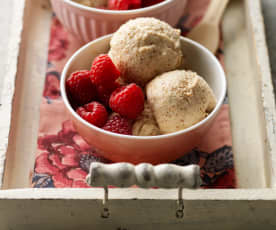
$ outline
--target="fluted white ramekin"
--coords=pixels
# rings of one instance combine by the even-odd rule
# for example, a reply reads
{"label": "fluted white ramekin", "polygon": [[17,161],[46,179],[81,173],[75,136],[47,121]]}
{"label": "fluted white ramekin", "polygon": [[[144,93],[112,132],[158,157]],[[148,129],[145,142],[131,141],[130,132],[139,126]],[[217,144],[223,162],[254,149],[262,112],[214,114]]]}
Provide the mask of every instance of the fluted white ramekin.
{"label": "fluted white ramekin", "polygon": [[173,26],[176,26],[183,13],[186,6],[187,0],[166,0],[160,3],[149,7],[133,10],[120,11],[99,9],[85,6],[74,2],[69,0],[51,0],[52,7],[58,18],[65,27],[71,32],[77,36],[82,43],[86,43],[95,39],[101,36],[115,32],[121,25],[130,19],[141,17],[154,17],[164,21],[168,23]]}

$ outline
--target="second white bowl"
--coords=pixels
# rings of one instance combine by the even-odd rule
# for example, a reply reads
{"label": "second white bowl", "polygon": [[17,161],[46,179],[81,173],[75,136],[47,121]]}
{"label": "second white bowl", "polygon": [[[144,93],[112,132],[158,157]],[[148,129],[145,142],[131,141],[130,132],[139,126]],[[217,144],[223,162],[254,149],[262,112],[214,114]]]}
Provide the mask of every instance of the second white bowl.
{"label": "second white bowl", "polygon": [[187,0],[166,0],[160,3],[149,7],[133,10],[120,11],[99,9],[85,6],[74,2],[69,0],[51,0],[52,7],[58,18],[65,27],[71,32],[77,36],[82,43],[86,43],[95,39],[101,36],[115,32],[120,26],[130,19],[141,17],[154,17],[164,21],[168,23],[173,26],[176,26],[183,13],[186,6]]}

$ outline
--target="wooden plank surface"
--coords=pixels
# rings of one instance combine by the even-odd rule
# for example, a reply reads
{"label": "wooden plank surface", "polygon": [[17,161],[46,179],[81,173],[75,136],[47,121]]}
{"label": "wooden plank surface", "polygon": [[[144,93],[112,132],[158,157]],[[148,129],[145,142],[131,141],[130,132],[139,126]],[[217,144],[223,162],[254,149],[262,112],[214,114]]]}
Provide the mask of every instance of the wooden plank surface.
{"label": "wooden plank surface", "polygon": [[[0,50],[0,75],[3,76],[5,75],[7,70],[8,70],[7,65],[8,65],[7,56],[8,52],[9,54],[9,47],[12,30],[13,27],[11,27],[12,19],[11,15],[13,15],[13,6],[14,8],[13,0],[8,0],[10,1],[3,1],[1,2],[0,13],[0,30],[2,34],[2,36],[0,36],[0,45],[1,43]],[[2,76],[0,79],[0,92],[2,92],[4,78]],[[1,93],[0,95],[0,104],[1,102]]]}
{"label": "wooden plank surface", "polygon": [[[270,65],[272,77],[272,81],[274,86],[274,95],[275,97],[276,89],[276,64],[275,66],[276,58],[276,23],[275,25],[276,16],[275,11],[276,13],[276,1],[274,0],[261,0],[262,6],[265,24],[266,38],[268,47],[268,51],[270,59]],[[276,187],[276,182],[275,178],[276,170],[276,165],[275,167],[276,162],[275,155],[272,159],[273,169],[272,174],[273,172],[272,180],[271,182],[273,187]],[[275,120],[271,120],[271,133],[272,131],[274,136],[275,136],[276,130],[276,122]],[[269,89],[269,93],[272,98],[271,92],[272,90],[270,87]],[[270,141],[274,142],[274,147],[276,142],[275,137],[273,141],[273,139]],[[266,79],[264,79],[264,83],[262,84],[266,84]],[[275,153],[275,148],[274,150],[274,155]],[[273,146],[270,147],[273,148]]]}
{"label": "wooden plank surface", "polygon": [[276,9],[276,1],[274,0],[263,0],[261,1],[262,5],[262,10],[264,18],[265,23],[266,35],[270,60],[270,66],[272,71],[272,75],[274,86],[274,92],[276,95],[276,64],[275,66],[276,60],[276,23],[275,25],[276,17],[276,13],[275,15]]}
{"label": "wooden plank surface", "polygon": [[[270,66],[270,62],[267,49],[263,18],[261,8],[261,1],[259,0],[258,1],[246,0],[246,9],[247,17],[252,20],[247,20],[249,34],[248,35],[251,39],[248,40],[251,48],[252,53],[251,60],[251,65],[256,77],[257,95],[259,99],[258,103],[259,103],[258,109],[259,113],[262,118],[260,119],[261,131],[264,138],[262,141],[264,144],[264,153],[265,165],[267,180],[269,187],[276,187],[276,117],[275,96],[273,90],[272,78]],[[257,120],[254,122],[258,122]]]}
{"label": "wooden plank surface", "polygon": [[[102,208],[102,201],[98,199],[100,194],[102,194],[102,189],[28,189],[24,190],[2,191],[0,197],[0,226],[4,229],[26,229],[30,230],[35,229],[96,229],[97,226],[101,229],[117,229],[121,228],[130,229],[160,229],[191,229],[240,229],[247,229],[248,225],[252,229],[259,229],[265,226],[265,229],[275,229],[276,225],[276,211],[275,207],[276,203],[276,191],[271,189],[263,190],[206,190],[194,191],[184,190],[183,196],[185,209],[185,214],[184,218],[179,220],[175,217],[176,205],[176,198],[177,190],[172,190],[166,191],[162,190],[144,191],[140,189],[132,189],[128,190],[124,189],[111,189],[109,203],[111,216],[107,219],[102,219],[100,215]],[[266,193],[266,197],[262,196]]]}
{"label": "wooden plank surface", "polygon": [[[18,45],[21,38],[21,43],[20,50],[15,50],[19,53],[18,66],[11,66],[10,69],[17,70],[15,88],[10,91],[8,95],[13,96],[11,91],[15,90],[15,95],[8,100],[13,100],[12,117],[12,124],[9,138],[10,140],[7,152],[5,177],[3,188],[16,187],[29,187],[30,183],[30,173],[33,169],[36,151],[37,139],[37,135],[39,124],[39,117],[41,98],[44,82],[47,63],[47,53],[51,15],[50,10],[44,7],[45,0],[26,0],[25,10],[23,11],[24,1],[20,0],[13,0],[17,2],[18,7],[14,13],[19,27],[24,22],[22,35],[16,34],[13,36],[14,44]],[[5,107],[2,111],[10,116],[11,111]],[[14,78],[7,76],[7,79],[14,82]],[[23,15],[24,12],[24,20],[17,15]],[[17,61],[15,54],[12,60]],[[6,121],[4,124],[9,125]],[[6,152],[1,150],[1,153]]]}
{"label": "wooden plank surface", "polygon": [[264,136],[260,134],[264,124],[258,110],[261,105],[259,104],[260,98],[258,97],[256,84],[258,84],[251,66],[251,48],[248,44],[249,37],[246,26],[245,7],[242,1],[234,0],[229,3],[228,9],[224,15],[223,24],[223,32],[225,52],[225,69],[227,77],[229,102],[233,142],[233,149],[236,171],[238,179],[239,187],[246,188],[258,188],[267,186],[264,157],[265,153],[264,144]]}
{"label": "wooden plank surface", "polygon": [[[23,26],[23,17],[24,1],[18,1],[16,6],[18,10],[11,15],[15,15],[13,20],[9,19],[6,22],[11,24],[11,29],[8,33],[10,37],[5,38],[3,42],[7,42],[8,38],[12,38],[6,45],[1,48],[1,51],[7,53],[1,60],[5,67],[2,68],[7,72],[2,74],[3,78],[1,78],[0,85],[1,92],[0,103],[0,140],[1,140],[0,145],[0,189],[2,186],[3,176],[5,164],[7,148],[8,148],[9,137],[11,121],[12,108],[12,104],[14,95],[16,74],[17,73],[18,55],[20,47],[21,34]],[[6,1],[3,9],[8,12],[12,12],[11,6],[13,5],[8,5]],[[8,28],[8,24],[3,24],[3,29]]]}

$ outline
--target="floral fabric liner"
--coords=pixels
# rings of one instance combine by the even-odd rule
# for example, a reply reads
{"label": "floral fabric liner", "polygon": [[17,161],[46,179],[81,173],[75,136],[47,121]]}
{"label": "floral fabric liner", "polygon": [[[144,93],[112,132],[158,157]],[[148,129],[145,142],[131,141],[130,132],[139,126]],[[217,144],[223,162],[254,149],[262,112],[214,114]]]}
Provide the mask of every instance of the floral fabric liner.
{"label": "floral fabric liner", "polygon": [[[85,182],[85,178],[87,174],[90,163],[96,161],[111,163],[107,160],[98,155],[93,146],[89,146],[75,130],[66,113],[60,94],[59,85],[60,75],[64,65],[70,56],[81,46],[73,36],[66,31],[54,15],[51,27],[50,41],[48,53],[48,66],[45,78],[45,83],[41,106],[40,124],[36,159],[34,169],[32,173],[32,187],[39,188],[59,188],[63,187],[84,188],[89,187]],[[236,188],[236,182],[233,161],[231,130],[229,118],[229,109],[226,98],[225,103],[211,128],[203,139],[200,145],[195,149],[181,158],[172,163],[180,165],[197,164],[201,166],[201,175],[203,182],[203,188]],[[184,36],[200,21],[208,5],[209,0],[194,0],[189,2],[187,9],[178,24]],[[221,39],[220,48],[217,53],[217,57],[223,64],[223,43]]]}

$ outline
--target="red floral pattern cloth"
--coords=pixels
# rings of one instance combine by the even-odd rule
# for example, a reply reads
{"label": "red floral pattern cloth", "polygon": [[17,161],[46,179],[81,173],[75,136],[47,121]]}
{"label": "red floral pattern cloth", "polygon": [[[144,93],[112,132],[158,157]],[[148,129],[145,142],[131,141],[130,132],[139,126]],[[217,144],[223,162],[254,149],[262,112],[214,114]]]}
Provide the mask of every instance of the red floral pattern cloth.
{"label": "red floral pattern cloth", "polygon": [[[110,162],[97,154],[93,147],[88,145],[75,130],[65,111],[63,103],[60,94],[59,86],[60,74],[64,65],[68,59],[80,46],[76,39],[64,29],[57,19],[53,16],[51,31],[48,58],[48,69],[46,75],[45,84],[41,106],[40,124],[37,153],[32,180],[32,186],[37,188],[52,187],[67,187],[84,188],[89,187],[85,182],[85,178],[87,174],[90,163],[94,161],[98,161],[107,163]],[[180,165],[197,164],[201,166],[201,174],[204,188],[234,188],[236,184],[233,161],[232,144],[228,106],[225,102],[214,124],[202,141],[200,145],[190,153],[172,163]],[[179,22],[179,27],[184,35],[200,21],[208,5],[209,0],[195,0],[189,2],[188,8]],[[220,48],[217,53],[219,60],[223,63],[223,50]]]}

